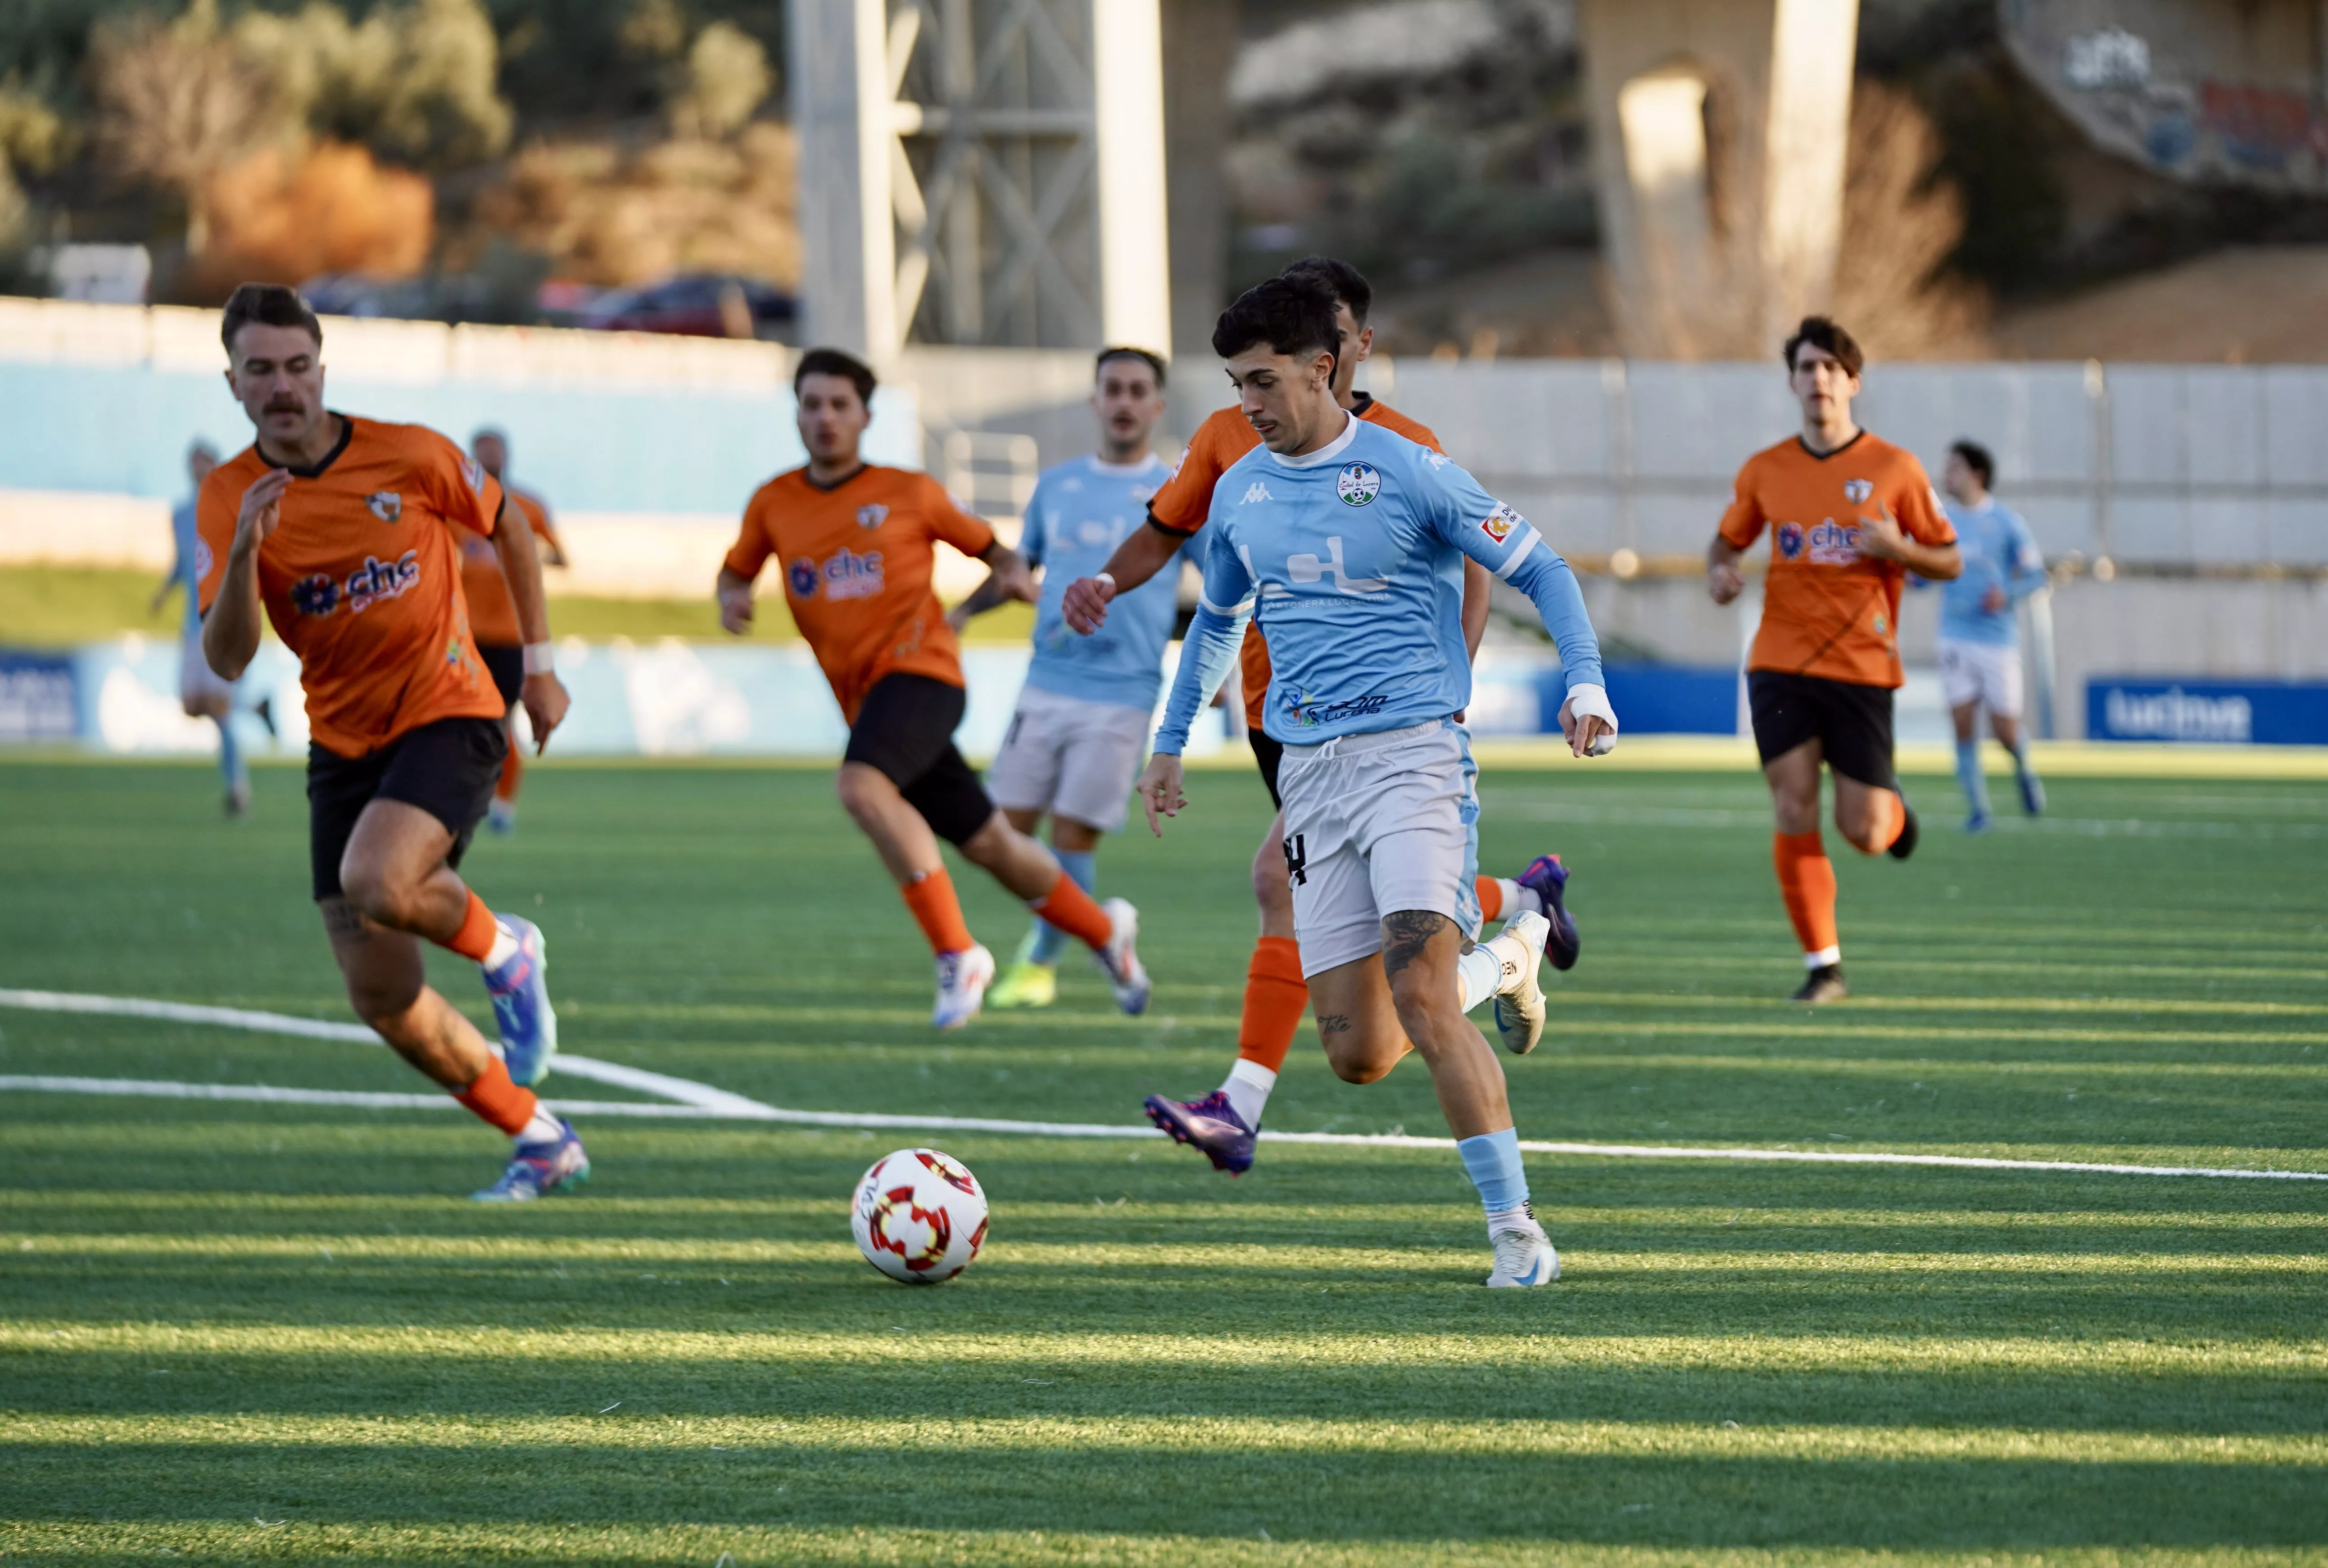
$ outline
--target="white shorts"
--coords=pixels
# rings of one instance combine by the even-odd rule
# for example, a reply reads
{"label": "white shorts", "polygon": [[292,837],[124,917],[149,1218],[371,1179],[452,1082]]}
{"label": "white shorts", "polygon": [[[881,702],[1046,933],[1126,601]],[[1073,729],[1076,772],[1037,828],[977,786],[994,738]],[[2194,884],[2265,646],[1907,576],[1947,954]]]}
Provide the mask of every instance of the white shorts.
{"label": "white shorts", "polygon": [[1944,698],[1952,709],[1977,701],[1994,717],[2019,718],[2023,709],[2023,674],[2020,651],[2016,645],[1941,639],[1938,646]]}
{"label": "white shorts", "polygon": [[235,686],[216,674],[209,665],[202,645],[200,630],[186,634],[182,642],[180,688],[182,705],[190,707],[199,703],[222,701],[231,703],[235,691]]}
{"label": "white shorts", "polygon": [[1468,939],[1477,939],[1482,922],[1476,892],[1478,801],[1477,773],[1463,728],[1448,718],[1384,733],[1347,737],[1315,746],[1285,746],[1279,777],[1296,933],[1305,978],[1380,952],[1384,915],[1403,911],[1431,911],[1453,919]]}
{"label": "white shorts", "polygon": [[985,774],[984,784],[995,804],[1008,811],[1046,812],[1108,832],[1121,830],[1128,814],[1129,791],[1146,756],[1151,713],[1145,709],[1062,695],[1029,686],[1023,688],[1002,747]]}

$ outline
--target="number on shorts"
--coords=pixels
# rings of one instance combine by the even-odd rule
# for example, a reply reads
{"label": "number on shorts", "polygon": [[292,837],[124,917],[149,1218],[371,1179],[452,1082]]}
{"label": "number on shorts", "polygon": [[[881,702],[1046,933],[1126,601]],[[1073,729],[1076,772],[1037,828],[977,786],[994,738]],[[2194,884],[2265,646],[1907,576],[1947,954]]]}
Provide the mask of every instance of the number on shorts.
{"label": "number on shorts", "polygon": [[1295,834],[1283,839],[1282,845],[1290,882],[1294,885],[1306,885],[1306,850],[1303,834]]}

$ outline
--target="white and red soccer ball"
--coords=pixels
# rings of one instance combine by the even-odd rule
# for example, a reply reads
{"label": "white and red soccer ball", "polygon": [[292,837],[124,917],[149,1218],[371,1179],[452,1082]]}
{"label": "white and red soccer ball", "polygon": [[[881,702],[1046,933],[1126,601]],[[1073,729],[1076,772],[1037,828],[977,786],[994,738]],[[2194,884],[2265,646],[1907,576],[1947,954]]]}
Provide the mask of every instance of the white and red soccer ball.
{"label": "white and red soccer ball", "polygon": [[851,1215],[852,1234],[863,1255],[879,1271],[905,1283],[934,1284],[955,1277],[975,1259],[988,1232],[988,1202],[981,1187],[965,1166],[939,1150],[925,1148],[899,1150],[873,1163],[858,1183]]}

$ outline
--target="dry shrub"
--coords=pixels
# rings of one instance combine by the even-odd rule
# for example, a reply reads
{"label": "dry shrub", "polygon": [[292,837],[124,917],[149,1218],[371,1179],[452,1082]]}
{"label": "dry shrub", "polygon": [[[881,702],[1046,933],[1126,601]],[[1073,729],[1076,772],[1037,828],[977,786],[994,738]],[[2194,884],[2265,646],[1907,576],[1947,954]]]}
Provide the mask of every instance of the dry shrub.
{"label": "dry shrub", "polygon": [[762,277],[782,287],[797,288],[802,264],[796,202],[796,143],[789,127],[762,122],[749,126],[731,143],[678,138],[628,154],[606,143],[535,144],[518,154],[502,181],[479,194],[473,207],[478,230],[467,246],[480,250],[487,236],[550,258],[557,276],[601,286],[632,286],[677,271],[720,271]]}
{"label": "dry shrub", "polygon": [[352,271],[385,277],[411,277],[426,265],[433,238],[433,191],[426,177],[376,164],[367,148],[326,142],[301,152],[268,148],[222,172],[211,183],[209,198],[213,227],[211,248],[198,264],[200,277],[190,281],[197,292],[212,292],[230,282],[248,278],[294,283],[324,272]]}
{"label": "dry shrub", "polygon": [[1985,353],[1989,302],[1980,287],[1942,270],[1964,234],[1964,206],[1956,186],[1934,175],[1943,148],[1930,118],[1905,93],[1862,78],[1854,92],[1841,246],[1833,310],[1874,357],[1892,359],[1977,357]]}

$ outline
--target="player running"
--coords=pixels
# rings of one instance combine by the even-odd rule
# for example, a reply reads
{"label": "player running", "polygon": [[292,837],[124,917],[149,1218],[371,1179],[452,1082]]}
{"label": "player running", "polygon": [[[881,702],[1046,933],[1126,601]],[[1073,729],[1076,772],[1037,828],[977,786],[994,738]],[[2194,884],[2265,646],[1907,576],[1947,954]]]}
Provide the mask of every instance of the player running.
{"label": "player running", "polygon": [[1708,588],[1716,605],[1731,604],[1745,586],[1739,561],[1767,525],[1774,537],[1761,620],[1747,662],[1751,718],[1775,812],[1774,861],[1780,891],[1804,952],[1807,976],[1791,1000],[1815,1004],[1846,996],[1835,914],[1836,882],[1819,829],[1821,762],[1834,775],[1835,826],[1857,850],[1906,859],[1917,844],[1918,820],[1899,791],[1893,766],[1892,693],[1904,681],[1897,646],[1897,611],[1907,572],[1939,580],[1955,578],[1961,568],[1955,533],[1915,456],[1859,428],[1850,417],[1864,358],[1851,334],[1826,317],[1807,317],[1785,344],[1783,360],[1803,415],[1802,435],[1753,455],[1737,474],[1732,500],[1708,550]]}
{"label": "player running", "polygon": [[[493,915],[456,870],[488,803],[505,746],[502,704],[474,647],[460,579],[459,529],[493,539],[524,630],[524,700],[538,744],[545,744],[568,706],[552,667],[547,615],[530,530],[511,527],[499,484],[436,431],[343,416],[324,407],[320,325],[304,298],[281,285],[242,284],[222,315],[228,382],[258,432],[253,445],[212,473],[199,493],[204,655],[221,678],[238,679],[259,647],[261,611],[299,661],[312,737],[308,772],[313,890],[356,1013],[413,1066],[516,1142],[501,1180],[474,1196],[482,1201],[527,1201],[587,1177],[590,1163],[572,1127],[542,1106],[530,1088],[547,1071],[557,1044],[540,932],[520,916]],[[426,981],[418,936],[479,963],[502,1036],[502,1056]]]}
{"label": "player running", "polygon": [[[1967,803],[1967,832],[1981,832],[1991,823],[1987,790],[1979,758],[1978,719],[1985,706],[1994,735],[2014,760],[2023,812],[2042,815],[2046,796],[2032,769],[2020,734],[2023,685],[2016,606],[2048,581],[2042,558],[2027,523],[1990,493],[1995,465],[1987,449],[1967,439],[1954,444],[1943,470],[1944,509],[1959,539],[1963,572],[1944,587],[1938,648],[1944,695],[1951,709],[1957,744],[1957,774]],[[1927,587],[1924,577],[1910,578],[1913,587]]]}
{"label": "player running", "polygon": [[1345,1081],[1366,1084],[1385,1075],[1409,1049],[1421,1051],[1485,1211],[1496,1261],[1488,1286],[1536,1286],[1558,1278],[1558,1255],[1534,1216],[1500,1064],[1465,1013],[1492,999],[1503,1043],[1516,1054],[1534,1048],[1544,1022],[1536,970],[1548,926],[1543,916],[1521,913],[1493,941],[1476,946],[1476,772],[1458,714],[1469,700],[1469,669],[1459,612],[1464,556],[1529,595],[1560,648],[1568,693],[1559,718],[1576,756],[1596,755],[1613,742],[1617,724],[1601,684],[1597,643],[1572,573],[1534,529],[1441,455],[1354,416],[1333,396],[1338,341],[1333,295],[1310,278],[1281,277],[1252,288],[1222,315],[1213,341],[1265,446],[1230,466],[1211,504],[1203,595],[1140,791],[1152,829],[1186,803],[1180,755],[1197,710],[1226,677],[1248,621],[1257,616],[1269,634],[1273,670],[1263,721],[1284,749],[1279,776],[1299,955],[1329,1062]]}
{"label": "player running", "polygon": [[[183,588],[180,687],[182,708],[189,718],[211,718],[220,735],[219,762],[225,786],[224,807],[227,816],[239,819],[249,812],[251,799],[249,775],[231,721],[241,693],[237,683],[221,681],[211,669],[202,654],[199,586],[204,552],[197,530],[197,500],[191,498],[173,509],[174,560],[171,569],[156,588],[148,613],[158,613],[173,588]],[[220,458],[207,441],[196,440],[186,452],[187,473],[196,496]],[[268,698],[250,706],[272,736],[275,727]]]}
{"label": "player running", "polygon": [[[1310,995],[1300,975],[1281,821],[1272,821],[1255,853],[1252,872],[1261,925],[1244,993],[1236,1058],[1218,1090],[1189,1103],[1151,1094],[1143,1107],[1150,1119],[1177,1140],[1204,1151],[1216,1169],[1237,1176],[1253,1165],[1254,1137]],[[1169,482],[1150,501],[1148,527],[1127,538],[1100,573],[1070,585],[1062,604],[1069,626],[1084,632],[1103,624],[1112,599],[1138,589],[1204,526],[1217,483],[1229,466],[1261,445],[1261,437],[1237,405],[1217,410],[1200,426]],[[1331,258],[1313,257],[1288,267],[1283,275],[1320,285],[1335,298],[1338,333],[1335,395],[1340,407],[1437,452],[1439,445],[1432,430],[1352,388],[1356,367],[1371,355],[1370,286],[1358,270]],[[1569,970],[1579,957],[1578,935],[1563,901],[1568,872],[1556,854],[1539,857],[1516,878],[1479,878],[1477,890],[1488,920],[1529,912],[1545,915],[1553,925],[1549,950],[1556,968]],[[1273,805],[1281,805],[1277,777],[1282,747],[1267,734],[1263,709],[1272,671],[1265,640],[1256,623],[1241,647],[1241,676],[1249,741]],[[1462,618],[1467,653],[1475,657],[1488,614],[1488,576],[1483,568],[1465,561]]]}
{"label": "player running", "polygon": [[754,619],[754,581],[771,555],[780,559],[788,609],[822,668],[851,730],[836,785],[841,803],[874,846],[936,955],[935,1028],[955,1029],[976,1017],[995,970],[990,953],[972,939],[936,844],[943,836],[1049,923],[1085,944],[1109,978],[1119,1007],[1134,1015],[1146,1009],[1150,983],[1136,955],[1137,911],[1122,898],[1096,904],[1041,843],[1018,830],[998,811],[951,739],[966,706],[956,635],[931,587],[938,540],[992,568],[994,598],[1037,596],[1025,561],[924,474],[866,464],[859,454],[877,380],[870,369],[840,350],[814,349],[803,355],[795,372],[798,429],[810,460],[766,483],[752,497],[716,584],[722,626],[741,635]]}
{"label": "player running", "polygon": [[[515,607],[493,540],[465,530],[461,536],[463,585],[480,654],[506,707],[505,729],[510,740],[485,822],[495,833],[512,832],[523,766],[521,748],[516,743],[514,721],[524,678],[522,638]],[[473,458],[500,484],[512,508],[521,515],[535,538],[537,556],[544,565],[562,568],[568,564],[562,543],[552,526],[546,502],[506,481],[507,438],[500,430],[489,427],[475,431],[470,443]]]}
{"label": "player running", "polygon": [[[1131,782],[1142,761],[1160,683],[1160,660],[1177,615],[1177,572],[1163,573],[1122,601],[1105,628],[1086,637],[1065,627],[1059,608],[1067,583],[1095,569],[1141,521],[1146,502],[1169,474],[1149,444],[1165,408],[1165,362],[1146,350],[1110,347],[1096,356],[1093,400],[1102,428],[1101,450],[1043,473],[1028,504],[1019,550],[1028,566],[1045,572],[1033,639],[1034,653],[1003,746],[986,774],[987,788],[1014,829],[1032,835],[1046,812],[1052,817],[1052,849],[1063,869],[1088,894],[1095,890],[1095,854],[1102,836],[1122,829]],[[1055,1001],[1061,930],[1037,916],[1014,960],[986,999],[992,1008],[1038,1008]],[[1003,597],[996,577],[948,616],[955,629]],[[1184,559],[1200,559],[1193,540],[1180,550]]]}

